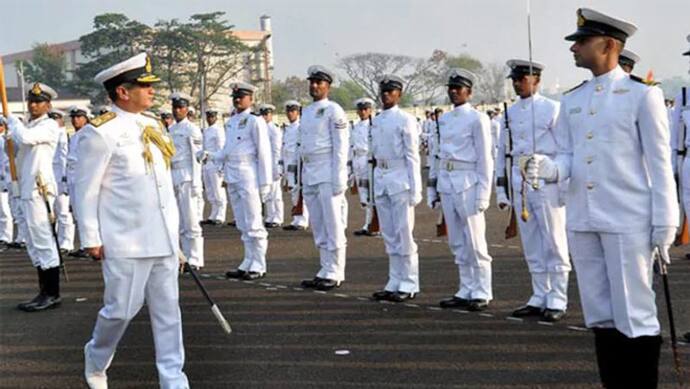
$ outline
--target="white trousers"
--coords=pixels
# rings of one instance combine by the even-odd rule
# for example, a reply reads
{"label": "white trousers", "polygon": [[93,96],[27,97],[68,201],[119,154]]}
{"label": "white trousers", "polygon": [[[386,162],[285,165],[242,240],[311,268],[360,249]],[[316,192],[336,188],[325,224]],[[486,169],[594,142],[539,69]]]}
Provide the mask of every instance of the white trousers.
{"label": "white trousers", "polygon": [[[20,200],[22,214],[26,223],[27,241],[27,251],[34,267],[39,267],[43,270],[47,270],[59,266],[59,258],[45,203],[42,197],[35,191],[31,200]],[[54,199],[51,195],[48,199],[51,203]]]}
{"label": "white trousers", "polygon": [[70,197],[64,194],[60,194],[55,198],[53,208],[54,213],[56,216],[56,224],[59,245],[61,249],[70,251],[74,249],[74,244],[75,226],[73,217],[70,208]]}
{"label": "white trousers", "polygon": [[14,222],[10,206],[9,197],[9,192],[4,191],[0,191],[0,241],[8,242],[12,242]]}
{"label": "white trousers", "polygon": [[[302,209],[302,215],[296,215],[292,216],[291,225],[306,228],[309,226],[309,213],[308,208],[305,202],[303,200]],[[291,190],[290,193],[292,205],[297,205],[299,198],[299,192],[297,191]]]}
{"label": "white trousers", "polygon": [[225,190],[222,187],[222,174],[212,162],[207,162],[203,168],[203,173],[202,177],[204,182],[204,187],[206,199],[211,207],[210,213],[208,219],[216,221],[225,222],[226,218],[227,199]]}
{"label": "white trousers", "polygon": [[241,237],[244,247],[244,257],[238,269],[245,271],[264,273],[267,271],[266,257],[268,234],[264,226],[262,218],[262,205],[258,188],[254,187],[250,188],[236,184],[228,184],[227,190],[235,220],[238,229],[241,233]]}
{"label": "white trousers", "polygon": [[365,207],[365,220],[362,229],[368,230],[370,222],[372,221],[373,213],[371,206],[367,206],[369,202],[369,195],[368,191],[369,189],[368,187],[360,186],[360,183],[362,179],[368,180],[368,177],[365,176],[361,177],[356,177],[356,183],[358,190],[358,194],[361,205]]}
{"label": "white trousers", "polygon": [[104,372],[108,369],[118,345],[130,322],[137,314],[145,302],[149,312],[155,348],[156,367],[158,371],[160,387],[167,389],[189,388],[189,384],[183,369],[185,356],[183,340],[181,316],[178,298],[178,259],[176,255],[163,257],[141,258],[105,258],[102,262],[102,271],[105,285],[104,294],[104,306],[100,309],[91,338],[87,345],[87,354],[97,369]]}
{"label": "white trousers", "polygon": [[320,267],[317,277],[339,281],[345,280],[346,250],[347,241],[345,234],[347,215],[346,199],[344,193],[334,196],[331,183],[321,183],[316,185],[305,185],[303,189],[304,201],[309,209],[309,221],[312,227],[315,244],[320,253]]}
{"label": "white trousers", "polygon": [[485,213],[477,213],[475,207],[476,192],[474,187],[465,191],[454,194],[441,193],[441,204],[448,231],[448,243],[460,273],[460,288],[454,296],[465,299],[477,299],[492,300],[492,270],[491,265],[492,259],[488,252],[485,231]]}
{"label": "white trousers", "polygon": [[190,265],[204,267],[204,244],[202,234],[202,229],[199,223],[201,219],[199,212],[199,198],[192,195],[192,189],[191,182],[186,181],[178,184],[175,188],[175,194],[179,211],[180,221],[179,232],[182,250],[186,257]]}
{"label": "white trousers", "polygon": [[651,230],[639,233],[616,234],[608,233],[568,231],[569,246],[575,267],[584,317],[587,327],[614,328],[631,338],[642,336],[656,336],[661,332],[655,303],[655,293],[653,289],[653,262],[652,261]]}
{"label": "white trousers", "polygon": [[13,242],[18,243],[25,243],[28,235],[27,230],[27,226],[26,221],[23,214],[21,205],[22,201],[19,197],[15,197],[11,195],[9,197],[10,210],[12,214],[14,225],[15,225],[16,235],[13,240]]}
{"label": "white trousers", "polygon": [[410,199],[409,192],[405,191],[391,196],[385,195],[376,197],[376,201],[381,231],[384,241],[386,252],[389,256],[389,277],[384,289],[391,292],[419,293],[419,283],[418,252],[413,236],[415,216],[414,207],[409,205]]}
{"label": "white trousers", "polygon": [[270,185],[271,189],[264,205],[266,210],[265,219],[265,223],[273,223],[282,224],[284,220],[284,206],[283,202],[281,180],[276,180]]}
{"label": "white trousers", "polygon": [[[563,310],[567,309],[567,300],[568,276],[571,269],[568,253],[567,236],[565,227],[566,219],[566,212],[565,207],[559,205],[559,187],[554,184],[541,186],[538,190],[527,189],[527,209],[530,215],[526,223],[518,216],[519,229],[525,257],[532,278],[532,295],[527,304],[536,307]],[[522,197],[519,190],[514,190],[515,198],[514,204],[516,215],[520,215],[522,211]]]}

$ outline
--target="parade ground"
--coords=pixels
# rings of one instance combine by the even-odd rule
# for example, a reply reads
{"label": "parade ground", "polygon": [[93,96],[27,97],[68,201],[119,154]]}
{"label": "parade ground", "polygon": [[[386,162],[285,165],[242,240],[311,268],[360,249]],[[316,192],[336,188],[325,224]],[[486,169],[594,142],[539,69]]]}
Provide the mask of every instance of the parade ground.
{"label": "parade ground", "polygon": [[[346,283],[341,288],[326,292],[302,289],[299,280],[313,277],[319,265],[310,230],[295,232],[272,229],[269,233],[267,278],[252,282],[227,280],[223,273],[239,264],[242,253],[239,231],[229,226],[204,226],[206,265],[201,271],[203,282],[232,325],[233,334],[225,335],[189,274],[180,278],[180,293],[186,353],[185,369],[193,388],[475,388],[534,387],[599,388],[592,333],[584,328],[574,271],[570,279],[568,317],[555,324],[509,318],[511,311],[527,302],[532,287],[518,238],[506,241],[502,235],[509,216],[493,207],[487,213],[487,235],[493,260],[494,300],[487,311],[479,313],[456,310],[440,310],[438,301],[457,292],[458,275],[445,239],[435,237],[436,212],[422,204],[418,205],[415,234],[420,254],[421,293],[411,303],[399,304],[370,301],[370,294],[384,285],[389,267],[381,238],[352,236],[352,231],[362,226],[363,214],[354,196],[347,195],[350,202]],[[89,337],[102,301],[103,285],[99,262],[66,258],[69,281],[62,284],[62,307],[45,312],[27,313],[16,310],[16,304],[36,294],[35,272],[25,251],[9,249],[0,254],[0,388],[83,388],[83,347]],[[158,385],[149,317],[145,306],[128,328],[108,372],[111,388],[152,388]],[[686,251],[673,249],[674,261],[668,272],[678,334],[690,331],[690,261],[681,258]],[[660,387],[677,388],[669,339],[669,329],[661,280],[657,277],[655,287],[664,340],[660,370]],[[690,345],[680,343],[681,364],[690,369]]]}

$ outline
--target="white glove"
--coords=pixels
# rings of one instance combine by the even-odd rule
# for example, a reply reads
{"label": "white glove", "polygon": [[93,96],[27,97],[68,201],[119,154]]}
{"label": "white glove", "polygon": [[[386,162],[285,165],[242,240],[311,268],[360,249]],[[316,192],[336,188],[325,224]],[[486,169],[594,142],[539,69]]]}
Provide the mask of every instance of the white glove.
{"label": "white glove", "polygon": [[670,259],[669,250],[675,239],[677,227],[661,226],[655,226],[652,230],[652,246],[658,249],[660,255],[662,259],[667,265],[670,264]]}
{"label": "white glove", "polygon": [[496,201],[498,209],[502,211],[506,211],[510,209],[511,208],[511,204],[507,197],[507,196],[504,192],[499,189],[498,193],[497,191]]}
{"label": "white glove", "polygon": [[206,163],[209,155],[208,151],[202,150],[200,150],[196,155],[197,161],[200,163]]}
{"label": "white glove", "polygon": [[202,196],[203,191],[202,186],[197,186],[193,185],[191,188],[191,193],[192,197],[198,197]]}
{"label": "white glove", "polygon": [[556,164],[552,159],[547,156],[539,154],[535,154],[526,161],[525,174],[528,181],[533,182],[538,180],[536,179],[543,179],[547,182],[556,182],[558,179],[558,169]]}
{"label": "white glove", "polygon": [[262,203],[266,202],[268,198],[270,193],[271,187],[270,185],[264,185],[259,188],[260,200],[261,198]]}
{"label": "white glove", "polygon": [[436,189],[432,187],[427,187],[427,204],[429,208],[434,209],[437,207],[440,202]]}
{"label": "white glove", "polygon": [[409,204],[411,207],[414,207],[419,204],[422,200],[422,196],[421,193],[415,193],[410,195]]}
{"label": "white glove", "polygon": [[487,210],[489,206],[489,200],[478,200],[480,199],[476,200],[476,209],[478,213],[481,213]]}

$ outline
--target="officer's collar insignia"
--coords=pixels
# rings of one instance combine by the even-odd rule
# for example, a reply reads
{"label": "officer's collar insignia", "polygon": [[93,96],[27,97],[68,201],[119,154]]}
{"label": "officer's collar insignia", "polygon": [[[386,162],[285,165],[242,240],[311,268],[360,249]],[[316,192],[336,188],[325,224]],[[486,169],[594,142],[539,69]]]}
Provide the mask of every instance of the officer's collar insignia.
{"label": "officer's collar insignia", "polygon": [[316,117],[322,117],[324,115],[326,108],[321,108],[319,109],[318,109],[316,113]]}
{"label": "officer's collar insignia", "polygon": [[246,126],[247,122],[248,122],[248,118],[243,118],[239,123],[239,127],[243,127]]}
{"label": "officer's collar insignia", "polygon": [[573,108],[569,110],[569,114],[576,114],[581,112],[582,111],[581,107],[577,107]]}
{"label": "officer's collar insignia", "polygon": [[40,96],[41,95],[43,91],[42,90],[39,83],[35,83],[32,88],[31,91],[32,94],[38,96]]}

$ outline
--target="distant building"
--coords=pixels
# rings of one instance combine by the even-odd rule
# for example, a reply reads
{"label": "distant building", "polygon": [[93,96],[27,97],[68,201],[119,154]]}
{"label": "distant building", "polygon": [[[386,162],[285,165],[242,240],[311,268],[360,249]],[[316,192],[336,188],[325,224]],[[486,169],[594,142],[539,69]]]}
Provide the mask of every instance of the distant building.
{"label": "distant building", "polygon": [[[263,49],[249,54],[245,62],[249,64],[239,75],[240,80],[251,82],[260,88],[258,95],[263,101],[265,95],[270,98],[274,58],[272,44],[271,18],[264,14],[260,19],[260,30],[236,30],[231,33],[246,45],[252,48],[263,45]],[[33,50],[28,50],[2,56],[8,99],[12,102],[10,110],[14,112],[22,112],[21,97],[20,73],[17,68],[17,61],[31,61],[33,54]],[[51,47],[63,53],[66,62],[65,75],[68,80],[72,79],[74,71],[80,64],[86,62],[87,58],[82,55],[80,44],[79,40],[75,40],[51,45]],[[213,99],[211,105],[222,110],[228,109],[231,101],[227,90],[221,90]],[[71,104],[76,101],[88,103],[88,99],[61,93],[60,86],[52,86],[57,89],[60,96],[54,105],[59,108],[63,108],[60,101],[63,97],[69,99]],[[14,106],[18,103],[18,108]]]}

